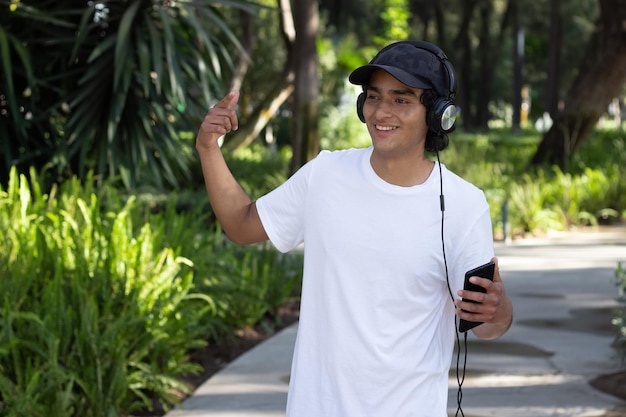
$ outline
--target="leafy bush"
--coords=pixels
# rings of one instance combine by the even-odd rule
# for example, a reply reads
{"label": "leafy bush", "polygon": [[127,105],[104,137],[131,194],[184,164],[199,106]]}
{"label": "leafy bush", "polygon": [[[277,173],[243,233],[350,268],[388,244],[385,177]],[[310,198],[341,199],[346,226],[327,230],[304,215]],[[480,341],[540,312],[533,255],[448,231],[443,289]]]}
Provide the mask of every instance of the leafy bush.
{"label": "leafy bush", "polygon": [[624,166],[624,159],[626,156],[626,131],[618,129],[596,129],[590,138],[583,143],[578,151],[572,155],[572,161],[569,167],[569,171],[573,174],[579,174],[589,167],[598,167],[614,165]]}
{"label": "leafy bush", "polygon": [[254,325],[267,315],[274,315],[277,309],[289,299],[300,293],[300,281],[302,266],[302,254],[280,254],[267,243],[250,247],[240,247],[224,240],[220,230],[214,234],[215,240],[212,253],[206,253],[197,273],[196,287],[201,293],[211,294],[216,303],[216,315],[228,329],[236,329]]}
{"label": "leafy bush", "polygon": [[555,168],[556,175],[552,187],[553,193],[551,202],[554,206],[561,207],[564,213],[566,224],[571,225],[597,225],[599,217],[607,217],[609,214],[608,202],[606,196],[606,190],[611,187],[611,178],[605,169],[593,168],[585,168],[582,173],[576,175],[562,172],[561,170]]}
{"label": "leafy bush", "polygon": [[287,257],[262,247],[236,248],[225,242],[220,230],[206,233],[206,217],[203,206],[185,213],[177,213],[175,195],[164,209],[155,213],[132,197],[123,202],[114,189],[105,187],[94,192],[88,182],[84,186],[74,179],[44,194],[33,171],[30,180],[12,170],[7,191],[0,189],[0,226],[5,233],[0,245],[0,373],[0,414],[10,416],[114,416],[159,404],[167,408],[178,401],[178,393],[188,391],[180,377],[200,369],[188,360],[188,351],[233,331],[235,326],[250,325],[296,292],[300,267],[297,257]]}
{"label": "leafy bush", "polygon": [[442,152],[442,161],[457,173],[484,190],[491,207],[493,224],[497,235],[502,227],[502,207],[506,204],[508,209],[510,228],[514,234],[533,233],[564,229],[570,226],[594,225],[621,221],[626,205],[626,171],[622,168],[626,163],[626,141],[621,131],[598,131],[595,137],[587,141],[575,157],[569,172],[563,172],[556,167],[550,170],[528,169],[528,163],[540,139],[539,135],[530,131],[518,135],[495,130],[485,134],[455,133],[451,139],[449,150]]}
{"label": "leafy bush", "polygon": [[460,131],[451,134],[449,147],[441,153],[442,162],[461,176],[479,187],[483,189],[506,189],[513,182],[527,171],[527,165],[535,150],[540,138],[536,132],[526,131],[516,135],[507,130],[500,130],[494,129],[486,133],[468,133]]}
{"label": "leafy bush", "polygon": [[320,121],[320,148],[330,150],[345,149],[354,147],[359,148],[370,146],[371,142],[365,126],[354,114],[355,108],[355,103],[349,102],[336,107],[332,106],[326,107],[325,113]]}
{"label": "leafy bush", "polygon": [[244,149],[240,150],[234,155],[227,155],[226,159],[230,169],[238,180],[243,189],[254,199],[263,195],[282,184],[287,178],[288,169],[291,158],[291,150],[287,147],[283,147],[278,150],[273,152],[257,143],[254,144]]}
{"label": "leafy bush", "polygon": [[202,308],[186,301],[199,296],[191,294],[193,273],[191,262],[172,249],[160,246],[164,238],[147,223],[139,226],[133,222],[136,207],[132,198],[116,213],[102,210],[95,194],[86,193],[75,180],[47,195],[42,194],[33,173],[31,187],[25,175],[18,178],[13,169],[7,191],[2,191],[0,224],[4,233],[0,262],[2,309],[0,313],[0,392],[3,407],[8,415],[21,416],[78,415],[107,416],[149,405],[151,395],[171,404],[174,390],[186,390],[176,377],[198,369],[187,361],[186,350],[202,343],[196,317],[212,307],[210,302]]}
{"label": "leafy bush", "polygon": [[513,231],[525,233],[531,233],[539,231],[555,230],[559,230],[563,229],[563,224],[558,213],[547,204],[550,187],[546,187],[544,182],[533,177],[527,174],[523,176],[521,180],[511,185],[508,194],[511,222]]}

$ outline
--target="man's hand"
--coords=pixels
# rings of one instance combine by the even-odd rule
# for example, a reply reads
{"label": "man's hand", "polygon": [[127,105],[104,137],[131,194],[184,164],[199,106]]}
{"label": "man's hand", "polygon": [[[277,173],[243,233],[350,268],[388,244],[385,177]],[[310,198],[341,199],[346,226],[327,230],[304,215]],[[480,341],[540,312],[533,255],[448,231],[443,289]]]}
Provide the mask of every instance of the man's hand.
{"label": "man's hand", "polygon": [[238,121],[235,109],[239,98],[239,91],[232,91],[208,111],[199,129],[196,141],[196,147],[200,160],[208,196],[214,213],[221,224],[226,234],[233,242],[242,245],[263,241],[268,239],[256,209],[256,205],[240,186],[228,168],[218,144],[218,139],[225,134],[238,128]]}
{"label": "man's hand", "polygon": [[490,339],[498,337],[507,331],[510,326],[512,321],[512,307],[511,302],[506,293],[504,285],[500,276],[498,265],[498,261],[495,257],[491,260],[496,264],[493,281],[479,277],[471,277],[470,282],[486,289],[486,293],[462,290],[459,290],[458,295],[462,298],[475,301],[475,303],[459,300],[455,302],[457,307],[456,314],[461,318],[469,321],[484,322],[483,324],[474,328],[473,331],[479,338]]}
{"label": "man's hand", "polygon": [[232,130],[238,130],[238,121],[235,109],[239,98],[239,91],[232,91],[210,109],[204,119],[200,127],[196,142],[196,148],[199,150],[205,148],[210,148],[216,145],[219,138]]}

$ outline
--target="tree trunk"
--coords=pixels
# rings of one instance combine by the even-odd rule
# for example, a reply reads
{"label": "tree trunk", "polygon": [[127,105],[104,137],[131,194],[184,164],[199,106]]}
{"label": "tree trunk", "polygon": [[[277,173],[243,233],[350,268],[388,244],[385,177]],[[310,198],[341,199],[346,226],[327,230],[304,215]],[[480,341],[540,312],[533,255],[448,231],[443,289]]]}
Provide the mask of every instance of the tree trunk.
{"label": "tree trunk", "polygon": [[493,77],[495,68],[494,57],[495,51],[491,42],[490,23],[493,10],[493,6],[491,1],[484,1],[479,5],[480,25],[480,31],[479,38],[480,42],[478,51],[479,61],[479,76],[474,84],[481,93],[477,95],[476,106],[475,127],[484,130],[488,130],[489,112],[489,103],[491,98]]}
{"label": "tree trunk", "polygon": [[253,20],[251,14],[247,11],[243,10],[239,10],[239,23],[242,32],[240,42],[243,50],[237,52],[238,58],[229,85],[228,91],[240,90],[244,78],[248,70],[250,62],[249,54],[255,41]]}
{"label": "tree trunk", "polygon": [[619,95],[626,80],[626,28],[624,24],[626,20],[626,3],[622,0],[599,0],[600,14],[596,31],[592,36],[576,77],[566,97],[563,111],[559,113],[552,127],[544,136],[531,162],[534,165],[546,164],[557,165],[565,171],[571,156],[590,135],[600,117],[606,110],[611,100]]}
{"label": "tree trunk", "polygon": [[445,31],[445,23],[444,14],[442,8],[441,1],[433,0],[433,5],[435,21],[435,25],[437,36],[437,41],[439,45],[446,46],[447,42]]}
{"label": "tree trunk", "polygon": [[469,29],[476,4],[476,0],[468,0],[462,2],[462,17],[454,43],[454,48],[456,52],[454,56],[454,61],[457,72],[457,78],[461,87],[457,98],[457,103],[462,112],[462,118],[463,126],[467,129],[475,128],[475,110],[472,105],[474,103],[473,99],[472,84],[472,69],[471,64],[473,60],[471,44],[469,36],[470,31]]}
{"label": "tree trunk", "polygon": [[245,124],[240,127],[240,129],[232,133],[228,136],[229,140],[224,143],[223,148],[235,152],[249,145],[259,136],[263,129],[275,114],[283,103],[290,97],[294,90],[293,83],[288,80],[293,80],[293,72],[291,75],[287,75],[278,82],[267,94],[265,100],[258,104],[252,112],[247,118]]}
{"label": "tree trunk", "polygon": [[316,39],[319,26],[319,6],[317,0],[295,0],[294,5],[294,20],[296,32],[296,39],[292,50],[295,63],[295,82],[292,139],[293,155],[290,168],[291,174],[319,153],[319,90],[318,61]]}
{"label": "tree trunk", "polygon": [[561,16],[561,0],[550,0],[550,23],[548,59],[547,66],[547,76],[544,99],[544,112],[548,112],[552,118],[556,117],[558,110],[558,102],[560,98],[560,75],[562,31]]}
{"label": "tree trunk", "polygon": [[522,100],[523,76],[523,50],[524,46],[523,39],[523,30],[521,27],[519,20],[519,6],[516,2],[512,7],[512,25],[513,29],[512,33],[513,39],[513,55],[512,59],[513,65],[513,78],[512,105],[513,109],[512,118],[512,128],[514,132],[520,129]]}
{"label": "tree trunk", "polygon": [[[459,105],[463,112],[463,124],[466,129],[477,129],[484,130],[488,129],[488,122],[490,118],[489,105],[492,99],[496,72],[505,41],[505,35],[511,23],[514,5],[515,0],[509,0],[501,16],[497,32],[492,31],[495,10],[492,0],[479,0],[473,3],[464,3],[463,15],[468,17],[463,19],[464,23],[460,27],[456,45],[466,45],[461,49],[472,48],[466,34],[471,33],[469,26],[475,7],[477,7],[480,19],[479,45],[475,48],[478,60],[472,58],[472,51],[466,52],[454,57],[458,61],[460,72],[460,89]],[[467,63],[477,61],[478,65],[474,67]]]}
{"label": "tree trunk", "polygon": [[282,76],[278,77],[276,84],[269,90],[265,99],[251,113],[239,130],[230,136],[224,147],[233,151],[240,149],[252,142],[260,133],[282,104],[293,94],[292,139],[293,156],[290,166],[291,174],[319,153],[319,87],[316,37],[319,26],[319,6],[317,0],[298,0],[292,3],[288,0],[278,0],[281,13],[280,24],[287,51],[287,57]]}
{"label": "tree trunk", "polygon": [[[255,140],[283,103],[287,101],[294,91],[295,68],[292,50],[296,36],[293,16],[289,0],[278,0],[278,6],[281,11],[280,20],[281,32],[287,52],[287,60],[284,65],[282,74],[276,78],[276,82],[268,89],[264,99],[246,116],[245,123],[236,131],[227,136],[223,147],[234,153],[247,146]],[[240,83],[239,78],[244,76],[241,72],[247,70],[247,64],[240,62],[248,58],[241,55],[230,87],[236,87]],[[253,36],[248,29],[244,27],[244,38],[251,42]],[[242,97],[244,104],[240,104],[240,108],[248,108],[245,104],[246,97],[244,93]],[[244,26],[248,21],[242,18],[241,22]],[[242,42],[243,45],[251,46],[246,42]]]}

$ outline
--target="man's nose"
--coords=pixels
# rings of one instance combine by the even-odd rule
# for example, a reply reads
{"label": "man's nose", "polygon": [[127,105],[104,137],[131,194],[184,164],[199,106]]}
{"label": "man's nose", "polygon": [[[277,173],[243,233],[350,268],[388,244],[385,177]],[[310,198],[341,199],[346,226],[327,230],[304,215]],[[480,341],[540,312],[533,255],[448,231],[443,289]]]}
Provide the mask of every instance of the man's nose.
{"label": "man's nose", "polygon": [[375,109],[375,114],[376,118],[380,119],[388,117],[392,114],[391,107],[391,103],[386,100],[380,100],[377,104],[376,108]]}

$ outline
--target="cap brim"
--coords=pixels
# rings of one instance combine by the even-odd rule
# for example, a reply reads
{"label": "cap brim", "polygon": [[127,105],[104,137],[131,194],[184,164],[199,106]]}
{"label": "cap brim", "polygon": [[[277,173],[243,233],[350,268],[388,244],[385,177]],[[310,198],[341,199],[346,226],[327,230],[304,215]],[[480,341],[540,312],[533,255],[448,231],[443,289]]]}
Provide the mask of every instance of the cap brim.
{"label": "cap brim", "polygon": [[399,81],[413,88],[432,89],[433,87],[430,83],[414,76],[403,70],[396,67],[386,65],[374,64],[368,64],[354,70],[349,76],[349,80],[352,84],[359,85],[367,85],[373,73],[377,70],[384,70]]}

